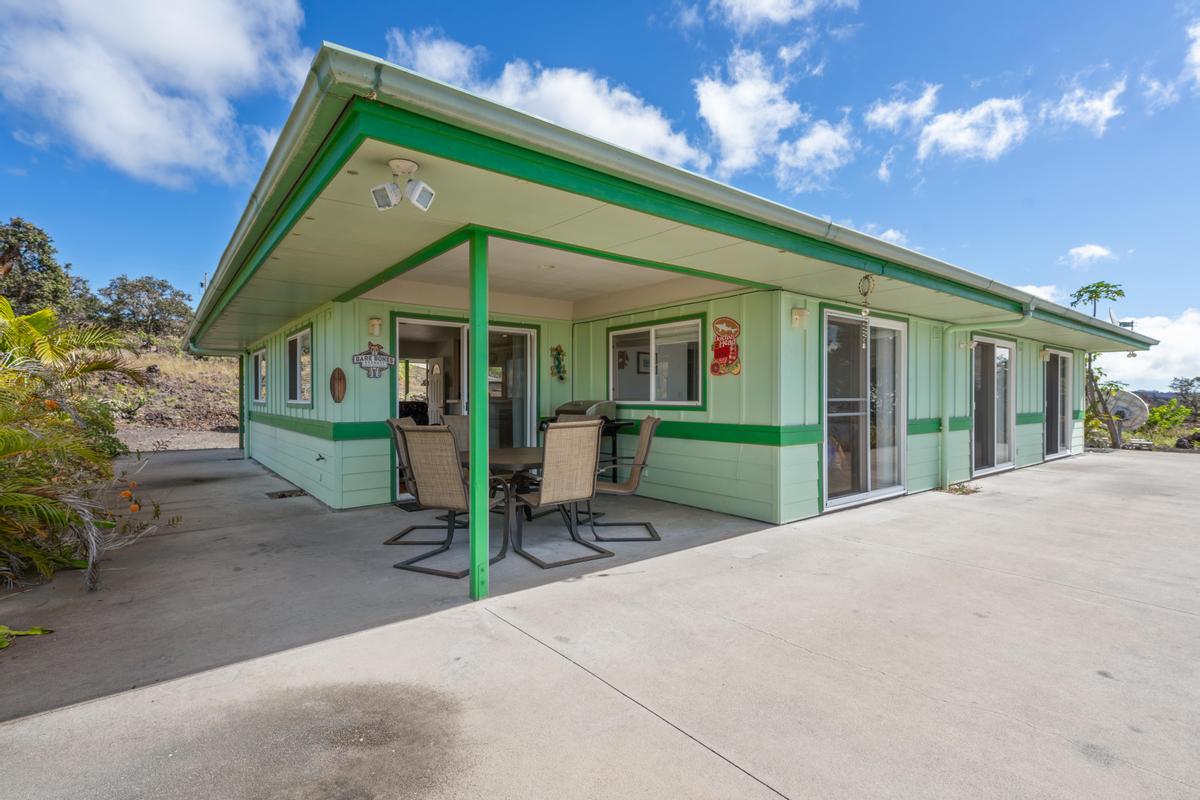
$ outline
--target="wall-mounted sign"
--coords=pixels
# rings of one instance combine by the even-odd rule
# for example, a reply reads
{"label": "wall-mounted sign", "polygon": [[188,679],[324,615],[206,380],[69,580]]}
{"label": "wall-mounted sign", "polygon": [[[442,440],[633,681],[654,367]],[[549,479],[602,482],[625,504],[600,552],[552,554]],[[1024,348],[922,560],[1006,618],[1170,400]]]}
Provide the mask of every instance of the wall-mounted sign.
{"label": "wall-mounted sign", "polygon": [[730,375],[740,375],[742,370],[739,354],[738,338],[741,328],[739,323],[730,317],[719,317],[712,322],[713,336],[712,350],[713,354],[712,361],[710,365],[710,372],[713,376]]}
{"label": "wall-mounted sign", "polygon": [[566,380],[567,369],[566,366],[566,354],[563,346],[559,344],[550,349],[550,377],[556,379],[561,382]]}
{"label": "wall-mounted sign", "polygon": [[396,364],[396,358],[384,352],[383,345],[369,342],[367,349],[352,356],[352,362],[367,371],[367,378],[379,378],[385,370]]}

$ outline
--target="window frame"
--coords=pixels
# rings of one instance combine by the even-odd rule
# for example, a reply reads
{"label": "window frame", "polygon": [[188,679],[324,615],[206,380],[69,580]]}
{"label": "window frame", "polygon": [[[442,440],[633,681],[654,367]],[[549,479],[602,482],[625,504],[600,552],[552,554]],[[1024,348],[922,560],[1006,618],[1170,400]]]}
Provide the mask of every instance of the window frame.
{"label": "window frame", "polygon": [[[284,363],[286,382],[285,392],[286,406],[296,408],[312,408],[315,400],[315,377],[317,372],[313,331],[313,325],[309,323],[286,336],[284,340]],[[301,375],[299,350],[297,350],[297,359],[294,369],[290,358],[291,342],[307,334],[309,338],[310,354],[312,365],[310,372],[309,395],[309,400],[299,399],[301,387]],[[293,381],[297,392],[297,398],[292,397]]]}
{"label": "window frame", "polygon": [[[250,353],[251,375],[251,401],[256,404],[263,405],[267,404],[267,388],[269,381],[269,368],[270,362],[267,357],[267,349],[263,347]],[[260,385],[260,362],[266,366],[267,374],[261,375],[262,381]]]}
{"label": "window frame", "polygon": [[[707,313],[697,313],[682,316],[625,325],[612,326],[607,329],[607,399],[616,402],[620,408],[637,409],[673,409],[693,411],[703,411],[707,409],[708,384],[707,357],[708,347],[707,330]],[[680,327],[688,323],[695,324],[697,333],[698,353],[696,368],[698,399],[693,401],[668,401],[654,399],[657,364],[656,331],[662,329]],[[615,385],[614,338],[621,335],[644,332],[649,332],[650,368],[650,400],[615,400]]]}

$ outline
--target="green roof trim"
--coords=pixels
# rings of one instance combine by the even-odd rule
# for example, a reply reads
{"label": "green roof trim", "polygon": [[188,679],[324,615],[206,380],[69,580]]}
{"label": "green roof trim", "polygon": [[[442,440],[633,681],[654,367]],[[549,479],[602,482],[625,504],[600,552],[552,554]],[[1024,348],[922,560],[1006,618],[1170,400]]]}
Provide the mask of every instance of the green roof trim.
{"label": "green roof trim", "polygon": [[[892,279],[1017,314],[1024,310],[1024,302],[993,290],[865,252],[749,215],[722,208],[506,140],[379,101],[353,95],[342,108],[342,112],[292,185],[276,184],[269,197],[254,202],[255,208],[277,208],[265,229],[256,219],[251,229],[262,231],[253,243],[244,243],[228,263],[229,278],[219,274],[220,285],[214,280],[215,301],[201,304],[202,314],[191,330],[188,344],[199,351],[200,341],[271,252],[365,139],[374,139],[724,235]],[[1034,318],[1142,350],[1149,346],[1147,338],[1109,329],[1105,325],[1067,316],[1065,311],[1034,308]],[[328,103],[339,103],[358,89],[353,80],[333,72],[321,92],[330,92],[327,100],[309,106],[296,124],[312,125],[308,135],[321,135],[317,123],[330,117]],[[353,58],[358,65],[374,64],[378,83],[380,68],[407,77],[402,80],[424,81],[387,64],[328,45],[318,54],[317,65],[326,66],[328,59]],[[369,280],[381,282],[404,271],[406,263],[424,253],[426,259],[432,256],[423,249]],[[757,285],[738,278],[698,272],[701,276],[746,285]],[[674,266],[648,261],[640,265],[659,269]],[[448,87],[437,87],[437,92],[463,94]],[[730,190],[731,203],[744,195]],[[526,235],[509,232],[495,232],[512,237]],[[289,164],[284,171],[289,177],[295,169]],[[340,296],[363,291],[362,285]],[[343,85],[337,92],[331,92],[332,85]],[[442,240],[429,246],[452,244]]]}

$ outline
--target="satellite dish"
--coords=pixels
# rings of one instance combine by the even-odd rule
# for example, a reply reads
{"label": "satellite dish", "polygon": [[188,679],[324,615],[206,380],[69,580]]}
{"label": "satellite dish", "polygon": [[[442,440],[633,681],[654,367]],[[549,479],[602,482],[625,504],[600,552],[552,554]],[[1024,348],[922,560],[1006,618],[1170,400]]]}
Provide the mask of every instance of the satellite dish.
{"label": "satellite dish", "polygon": [[1149,409],[1145,401],[1140,396],[1128,391],[1120,390],[1110,402],[1110,410],[1123,431],[1131,431],[1140,427],[1148,420]]}

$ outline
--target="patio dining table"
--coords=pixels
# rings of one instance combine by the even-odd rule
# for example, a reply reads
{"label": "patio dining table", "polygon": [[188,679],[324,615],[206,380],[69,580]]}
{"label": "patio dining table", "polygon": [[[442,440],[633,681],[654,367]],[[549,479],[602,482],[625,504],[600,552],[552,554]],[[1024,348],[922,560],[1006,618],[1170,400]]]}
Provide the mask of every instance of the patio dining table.
{"label": "patio dining table", "polygon": [[[540,468],[543,462],[543,452],[541,447],[514,447],[510,448],[490,448],[489,453],[489,466],[491,470],[518,473]],[[459,451],[463,465],[469,464],[469,451]]]}

